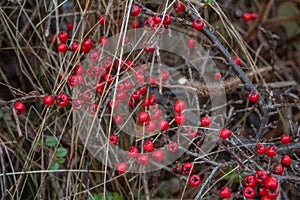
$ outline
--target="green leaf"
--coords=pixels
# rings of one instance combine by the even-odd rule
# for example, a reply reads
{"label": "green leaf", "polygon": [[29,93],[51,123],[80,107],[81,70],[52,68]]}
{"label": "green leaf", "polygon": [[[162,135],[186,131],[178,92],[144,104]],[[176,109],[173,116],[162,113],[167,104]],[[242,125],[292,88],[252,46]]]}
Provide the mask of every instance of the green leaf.
{"label": "green leaf", "polygon": [[208,4],[212,1],[210,0],[206,0],[205,3]]}
{"label": "green leaf", "polygon": [[0,109],[0,118],[3,118],[4,115],[2,111]]}
{"label": "green leaf", "polygon": [[61,165],[62,164],[65,162],[65,158],[61,157],[59,159],[58,157],[58,161]]}
{"label": "green leaf", "polygon": [[50,147],[52,147],[56,145],[57,144],[57,140],[56,137],[52,136],[50,136],[46,138],[46,145]]}
{"label": "green leaf", "polygon": [[[286,1],[288,2],[281,3],[279,7],[278,13],[278,17],[281,18],[283,18],[295,16],[299,15],[299,11],[296,5],[292,2]],[[285,27],[287,34],[287,35],[289,38],[294,36],[300,33],[300,26],[299,22],[295,21],[289,21],[291,22],[286,22],[281,24]]]}
{"label": "green leaf", "polygon": [[57,162],[52,162],[49,167],[50,170],[58,170],[59,168],[59,163]]}
{"label": "green leaf", "polygon": [[55,153],[57,157],[65,157],[67,155],[68,151],[67,149],[63,147],[59,147],[58,149],[57,147],[56,153]]}

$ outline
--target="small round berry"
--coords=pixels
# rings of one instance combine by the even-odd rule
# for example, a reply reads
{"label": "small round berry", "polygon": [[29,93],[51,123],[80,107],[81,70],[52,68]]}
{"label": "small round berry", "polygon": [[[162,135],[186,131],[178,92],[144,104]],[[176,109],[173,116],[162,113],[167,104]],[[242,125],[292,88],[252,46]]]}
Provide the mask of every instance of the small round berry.
{"label": "small round berry", "polygon": [[234,62],[238,65],[242,64],[241,63],[240,58],[238,57],[234,57]]}
{"label": "small round berry", "polygon": [[166,14],[165,13],[164,18],[163,24],[166,25],[170,25],[172,21],[172,18],[170,14]]}
{"label": "small round berry", "polygon": [[242,17],[245,22],[247,22],[251,20],[251,14],[247,12],[246,12],[242,14]]}
{"label": "small round berry", "polygon": [[16,101],[14,104],[14,108],[16,111],[17,115],[18,115],[22,114],[25,110],[26,109],[25,104],[21,101]]}
{"label": "small round berry", "polygon": [[243,190],[243,194],[245,198],[253,198],[255,196],[255,192],[254,188],[250,187],[245,187]]}
{"label": "small round berry", "polygon": [[256,184],[256,180],[254,176],[252,175],[247,175],[244,179],[244,185],[247,187],[254,187]]}
{"label": "small round berry", "polygon": [[178,113],[182,112],[185,108],[185,102],[181,100],[176,100],[174,104],[174,111]]}
{"label": "small round berry", "polygon": [[183,172],[186,174],[190,174],[193,170],[193,164],[190,162],[185,162],[182,167]]}
{"label": "small round berry", "polygon": [[161,131],[163,131],[167,130],[169,126],[169,122],[166,120],[159,120],[158,122],[158,126]]}
{"label": "small round berry", "polygon": [[144,122],[148,121],[148,113],[144,111],[140,112],[138,115],[138,119],[140,122]]}
{"label": "small round berry", "polygon": [[140,24],[138,20],[133,20],[131,24],[132,28],[139,28],[140,26]]}
{"label": "small round berry", "polygon": [[114,123],[116,123],[118,125],[122,123],[123,122],[123,118],[121,114],[115,114],[112,119],[113,119]]}
{"label": "small round berry", "polygon": [[284,144],[288,144],[290,141],[291,140],[290,135],[284,134],[283,133],[280,137],[281,143]]}
{"label": "small round berry", "polygon": [[149,98],[149,104],[152,106],[156,105],[158,102],[158,100],[155,95],[151,95]]}
{"label": "small round berry", "polygon": [[258,194],[262,196],[267,194],[267,192],[265,188],[263,187],[259,187],[258,190]]}
{"label": "small round berry", "polygon": [[268,147],[266,151],[266,155],[270,157],[273,157],[277,155],[278,151],[275,146],[272,145]]}
{"label": "small round berry", "polygon": [[172,141],[168,143],[170,144],[167,145],[169,151],[174,153],[175,152],[178,150],[178,144],[175,142]]}
{"label": "small round berry", "polygon": [[249,101],[253,102],[254,103],[258,101],[259,99],[259,94],[257,90],[252,90],[248,92],[248,97]]}
{"label": "small round berry", "polygon": [[143,149],[148,152],[149,152],[153,151],[154,147],[154,143],[150,140],[145,140],[143,144]]}
{"label": "small round berry", "polygon": [[190,176],[189,179],[189,184],[192,186],[199,186],[201,182],[201,178],[200,177],[198,174],[194,174]]}
{"label": "small round berry", "polygon": [[89,110],[90,114],[95,115],[97,113],[98,105],[99,104],[93,103],[91,105],[90,103]]}
{"label": "small round berry", "polygon": [[186,115],[183,113],[176,113],[174,117],[175,121],[178,125],[180,125],[184,123],[186,119]]}
{"label": "small round berry", "polygon": [[116,99],[110,99],[109,101],[109,105],[111,108],[115,108],[118,107],[119,103],[120,102]]}
{"label": "small round berry", "polygon": [[150,118],[153,120],[154,119],[155,120],[159,118],[162,114],[162,110],[161,110],[157,108],[153,108],[153,109],[150,114]]}
{"label": "small round berry", "polygon": [[273,189],[267,190],[267,196],[271,198],[269,199],[275,199],[279,194],[279,188],[275,189]]}
{"label": "small round berry", "polygon": [[201,126],[209,126],[211,122],[210,118],[207,116],[203,116],[203,118],[202,116],[200,120]]}
{"label": "small round berry", "polygon": [[161,75],[163,81],[168,80],[170,75],[170,72],[167,70],[161,70],[160,76]]}
{"label": "small round berry", "polygon": [[127,171],[128,167],[127,163],[125,162],[120,162],[115,165],[117,166],[115,166],[117,171],[121,174],[122,174]]}
{"label": "small round berry", "polygon": [[72,51],[74,51],[74,52],[78,49],[79,45],[78,42],[74,41],[71,46]]}
{"label": "small round berry", "polygon": [[202,19],[200,18],[195,18],[192,23],[192,27],[197,30],[202,30],[203,26],[204,28],[204,23]]}
{"label": "small round berry", "polygon": [[252,12],[249,13],[250,15],[251,20],[256,20],[258,17],[256,13]]}
{"label": "small round berry", "polygon": [[176,1],[175,3],[174,1],[173,8],[175,12],[180,12],[184,10],[185,8],[184,4],[182,2],[178,1]]}
{"label": "small round berry", "polygon": [[150,99],[143,98],[142,101],[142,105],[145,106],[145,107],[150,105],[149,100]]}
{"label": "small round berry", "polygon": [[140,12],[140,7],[138,5],[134,5],[131,7],[130,14],[131,16],[135,16],[139,14]]}
{"label": "small round berry", "polygon": [[221,73],[220,72],[216,72],[214,75],[214,79],[217,80],[221,79],[222,77]]}
{"label": "small round berry", "polygon": [[76,65],[73,70],[74,75],[82,75],[84,73],[84,69],[82,65]]}
{"label": "small round berry", "polygon": [[197,128],[189,127],[187,128],[187,132],[189,136],[189,137],[193,138],[198,136],[199,134],[199,132]]}
{"label": "small round berry", "polygon": [[176,161],[177,162],[173,165],[172,170],[175,174],[181,174],[182,172],[182,164]]}
{"label": "small round berry", "polygon": [[275,177],[271,176],[269,176],[265,178],[264,183],[264,187],[267,189],[272,189],[274,190],[278,188],[278,181]]}
{"label": "small round berry", "polygon": [[255,178],[256,182],[262,184],[267,176],[268,176],[267,172],[264,170],[257,170],[254,176],[255,176]]}
{"label": "small round berry", "polygon": [[68,48],[68,46],[64,43],[59,43],[57,46],[58,53],[59,52],[66,52]]}
{"label": "small round berry", "polygon": [[109,40],[108,42],[108,37],[104,36],[100,36],[99,40],[98,41],[99,44],[103,44],[104,45],[108,44]]}
{"label": "small round berry", "polygon": [[94,95],[93,94],[92,90],[85,90],[82,94],[82,98],[83,100],[89,102],[87,101],[91,101]]}
{"label": "small round berry", "polygon": [[126,69],[130,70],[134,69],[135,66],[132,60],[127,60],[124,64],[123,66],[125,70]]}
{"label": "small round berry", "polygon": [[125,100],[127,98],[125,90],[117,90],[116,93],[116,99],[119,100]]}
{"label": "small round berry", "polygon": [[137,163],[143,165],[148,165],[149,161],[149,157],[148,154],[141,154],[139,155],[138,155],[137,159]]}
{"label": "small round berry", "polygon": [[61,31],[58,33],[58,37],[61,43],[65,43],[67,41],[68,37],[68,33],[65,31]]}
{"label": "small round berry", "polygon": [[72,30],[73,28],[73,23],[71,22],[66,22],[66,26],[67,30]]}
{"label": "small round berry", "polygon": [[146,121],[145,124],[145,130],[148,132],[154,131],[156,128],[156,124],[152,121]]}
{"label": "small round berry", "polygon": [[49,95],[47,95],[43,97],[42,102],[47,106],[51,106],[53,104],[54,100],[53,96]]}
{"label": "small round berry", "polygon": [[83,101],[79,99],[76,99],[72,100],[72,108],[75,110],[80,110],[81,109],[83,104],[82,102]]}
{"label": "small round berry", "polygon": [[155,14],[153,17],[154,22],[157,24],[161,24],[163,21],[164,15],[162,14]]}
{"label": "small round berry", "polygon": [[91,39],[90,38],[86,38],[82,43],[82,46],[89,50],[92,49],[93,43]]}
{"label": "small round berry", "polygon": [[225,139],[229,137],[232,133],[232,131],[226,128],[222,128],[219,133],[219,137],[223,139]]}
{"label": "small round berry", "polygon": [[139,90],[135,90],[131,95],[132,98],[137,99],[140,97],[141,93]]}
{"label": "small round berry", "polygon": [[104,15],[100,15],[98,18],[100,24],[103,25],[108,22],[108,18]]}
{"label": "small round berry", "polygon": [[226,187],[221,188],[221,190],[219,192],[219,196],[224,199],[225,198],[230,198],[231,194],[231,192],[230,188],[225,186]]}
{"label": "small round berry", "polygon": [[67,82],[69,86],[74,87],[78,85],[79,83],[78,77],[75,75],[71,75],[68,77],[68,81]]}
{"label": "small round berry", "polygon": [[59,94],[58,96],[57,94],[56,101],[57,105],[62,106],[66,106],[68,104],[69,100],[68,96],[65,94]]}
{"label": "small round berry", "polygon": [[127,155],[131,158],[136,158],[138,156],[139,152],[138,148],[134,146],[130,146],[127,151]]}
{"label": "small round berry", "polygon": [[290,165],[292,161],[291,157],[289,155],[285,154],[285,156],[284,154],[281,160],[281,163],[285,165]]}
{"label": "small round berry", "polygon": [[196,40],[195,40],[192,38],[188,38],[187,42],[187,46],[190,48],[194,47],[197,43]]}
{"label": "small round berry", "polygon": [[274,166],[272,170],[274,174],[281,175],[283,174],[284,169],[282,165],[280,164],[276,164],[278,165]]}
{"label": "small round berry", "polygon": [[159,150],[155,150],[152,154],[152,157],[155,161],[160,162],[164,157],[164,152],[162,150],[158,149]]}
{"label": "small round berry", "polygon": [[269,196],[269,194],[268,196],[266,191],[266,194],[261,196],[261,199],[259,200],[272,200]]}
{"label": "small round berry", "polygon": [[110,134],[109,137],[109,143],[114,145],[117,144],[118,140],[118,136],[114,134]]}
{"label": "small round berry", "polygon": [[147,30],[151,30],[151,27],[152,29],[155,25],[155,22],[152,17],[147,18],[144,22],[144,28]]}
{"label": "small round berry", "polygon": [[153,52],[155,50],[156,46],[155,44],[148,44],[148,42],[143,42],[142,45],[143,50],[147,52]]}
{"label": "small round berry", "polygon": [[256,153],[260,154],[264,154],[266,152],[266,148],[264,144],[260,143],[259,143],[255,145],[254,149]]}

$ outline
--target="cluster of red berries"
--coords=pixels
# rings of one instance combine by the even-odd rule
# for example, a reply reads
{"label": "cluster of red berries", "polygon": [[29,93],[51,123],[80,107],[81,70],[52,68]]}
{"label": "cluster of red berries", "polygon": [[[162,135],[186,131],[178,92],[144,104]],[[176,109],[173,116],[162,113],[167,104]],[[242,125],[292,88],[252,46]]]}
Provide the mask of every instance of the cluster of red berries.
{"label": "cluster of red berries", "polygon": [[257,14],[253,12],[244,12],[242,15],[243,20],[246,22],[253,20],[256,20],[257,18]]}

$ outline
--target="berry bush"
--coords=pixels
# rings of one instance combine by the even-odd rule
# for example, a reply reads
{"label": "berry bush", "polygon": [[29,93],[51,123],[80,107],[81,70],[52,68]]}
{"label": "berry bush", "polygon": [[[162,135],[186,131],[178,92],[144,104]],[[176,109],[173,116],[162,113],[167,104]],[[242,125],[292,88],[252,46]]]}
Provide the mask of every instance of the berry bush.
{"label": "berry bush", "polygon": [[9,0],[0,2],[0,185],[0,196],[5,199],[199,199],[300,199],[299,184],[300,145],[299,54],[299,1],[206,0],[194,1],[181,0],[165,1],[116,1],[53,1]]}

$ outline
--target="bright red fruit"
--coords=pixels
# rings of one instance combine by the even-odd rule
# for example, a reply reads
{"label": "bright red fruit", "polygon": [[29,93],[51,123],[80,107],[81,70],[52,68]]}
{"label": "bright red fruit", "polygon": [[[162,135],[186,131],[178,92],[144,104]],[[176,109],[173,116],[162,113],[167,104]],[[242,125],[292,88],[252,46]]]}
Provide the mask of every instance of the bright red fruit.
{"label": "bright red fruit", "polygon": [[243,13],[242,17],[245,22],[247,22],[251,20],[251,14],[247,12]]}
{"label": "bright red fruit", "polygon": [[176,123],[179,125],[184,123],[186,119],[186,115],[183,113],[176,113],[174,117]]}
{"label": "bright red fruit", "polygon": [[273,189],[267,190],[267,194],[270,198],[271,199],[275,199],[279,194],[279,188],[275,189]]}
{"label": "bright red fruit", "polygon": [[290,141],[291,140],[290,135],[284,134],[282,134],[280,138],[282,144],[288,144]]}
{"label": "bright red fruit", "polygon": [[163,19],[164,15],[160,14],[155,14],[153,17],[154,22],[157,24],[159,24],[163,22]]}
{"label": "bright red fruit", "polygon": [[174,104],[174,111],[178,113],[182,112],[185,108],[185,102],[181,100],[176,100]]}
{"label": "bright red fruit", "polygon": [[115,144],[113,145],[117,144],[118,140],[118,136],[114,134],[110,134],[109,139],[109,143],[111,144]]}
{"label": "bright red fruit", "polygon": [[68,46],[64,43],[59,43],[57,46],[58,53],[59,52],[66,52],[68,48]]}
{"label": "bright red fruit", "polygon": [[155,25],[155,22],[152,17],[147,18],[144,22],[144,28],[147,30],[151,30],[151,27],[152,29]]}
{"label": "bright red fruit", "polygon": [[149,157],[148,154],[141,154],[139,155],[138,155],[137,159],[137,163],[143,165],[148,165],[149,161]]}
{"label": "bright red fruit", "polygon": [[178,144],[176,142],[170,141],[172,142],[169,142],[168,146],[167,146],[169,151],[174,153],[175,152],[178,150]]}
{"label": "bright red fruit", "polygon": [[61,31],[58,33],[58,37],[61,43],[65,43],[67,41],[68,37],[68,33],[65,31]]}
{"label": "bright red fruit", "polygon": [[163,131],[167,130],[169,126],[169,122],[166,120],[159,120],[158,122],[158,126],[161,131]]}
{"label": "bright red fruit", "polygon": [[68,96],[65,94],[59,94],[58,96],[57,94],[56,101],[57,105],[62,106],[66,106],[68,104],[69,100]]}
{"label": "bright red fruit", "polygon": [[82,75],[84,73],[84,69],[82,65],[76,65],[73,70],[73,73],[76,75]]}
{"label": "bright red fruit", "polygon": [[207,116],[203,116],[203,118],[202,116],[200,120],[201,126],[209,126],[211,122],[210,118]]}
{"label": "bright red fruit", "polygon": [[49,106],[53,104],[54,100],[53,96],[49,95],[47,95],[43,97],[42,102],[47,106]]}
{"label": "bright red fruit", "polygon": [[190,173],[193,169],[193,164],[190,162],[185,162],[182,167],[182,169],[185,174],[190,174]]}
{"label": "bright red fruit", "polygon": [[154,131],[156,128],[156,124],[152,121],[146,121],[145,124],[145,130],[148,132]]}
{"label": "bright red fruit", "polygon": [[130,14],[131,16],[135,16],[139,14],[140,12],[140,7],[138,5],[134,5],[131,7]]}
{"label": "bright red fruit", "polygon": [[266,151],[266,155],[270,157],[273,157],[277,155],[278,151],[275,146],[272,145],[268,147]]}
{"label": "bright red fruit", "polygon": [[229,137],[232,133],[232,131],[228,129],[224,128],[223,127],[220,131],[219,136],[220,138],[225,139]]}
{"label": "bright red fruit", "polygon": [[257,90],[252,90],[248,92],[248,97],[249,101],[253,102],[253,103],[258,101],[259,99],[259,94]]}
{"label": "bright red fruit", "polygon": [[71,22],[66,22],[66,26],[67,30],[72,30],[73,28],[73,23]]}
{"label": "bright red fruit", "polygon": [[282,175],[282,174],[284,170],[283,166],[281,164],[277,164],[277,165],[273,167],[273,173],[278,175]]}
{"label": "bright red fruit", "polygon": [[240,65],[241,63],[240,58],[238,57],[234,57],[234,60],[237,65]]}
{"label": "bright red fruit", "polygon": [[203,21],[201,18],[195,18],[192,23],[192,27],[197,30],[201,30],[204,26],[204,22]]}
{"label": "bright red fruit", "polygon": [[91,104],[90,104],[89,108],[89,112],[93,115],[95,115],[97,113],[98,105],[99,104],[93,103]]}
{"label": "bright red fruit", "polygon": [[164,18],[163,24],[166,25],[170,25],[172,21],[172,18],[170,14],[166,14],[165,13]]}
{"label": "bright red fruit", "polygon": [[120,162],[115,165],[117,166],[115,166],[117,171],[121,174],[122,174],[127,171],[128,167],[127,163],[123,162]]}
{"label": "bright red fruit", "polygon": [[190,48],[194,47],[196,44],[197,43],[196,40],[195,40],[192,38],[188,38],[187,42],[187,46]]}
{"label": "bright red fruit", "polygon": [[156,150],[153,152],[152,157],[155,161],[160,162],[164,157],[164,152],[162,150],[158,149],[159,150]]}
{"label": "bright red fruit", "polygon": [[151,152],[154,148],[154,143],[150,140],[145,140],[143,144],[143,149],[148,152]]}
{"label": "bright red fruit", "polygon": [[244,185],[247,187],[254,187],[256,184],[256,180],[254,176],[252,175],[247,175],[244,179]]}
{"label": "bright red fruit", "polygon": [[68,81],[67,82],[69,86],[73,87],[78,85],[79,81],[77,76],[75,75],[71,75],[68,77]]}
{"label": "bright red fruit", "polygon": [[91,100],[93,97],[94,96],[92,91],[90,90],[85,90],[82,94],[82,99],[85,101],[91,101]]}
{"label": "bright red fruit", "polygon": [[199,135],[199,132],[197,128],[192,127],[188,127],[187,130],[187,134],[188,132],[189,137],[193,138]]}
{"label": "bright red fruit", "polygon": [[23,102],[22,101],[18,101],[14,103],[14,108],[16,111],[17,115],[18,115],[22,114],[25,110],[26,108]]}
{"label": "bright red fruit", "polygon": [[161,73],[160,73],[163,81],[167,80],[169,78],[170,74],[168,70],[161,70]]}
{"label": "bright red fruit", "polygon": [[250,15],[251,20],[256,20],[258,17],[256,13],[252,12],[249,13]]}
{"label": "bright red fruit", "polygon": [[151,95],[149,98],[149,104],[152,106],[156,105],[158,102],[158,100],[155,95]]}
{"label": "bright red fruit", "polygon": [[264,154],[266,152],[266,148],[264,144],[260,143],[259,143],[257,144],[256,144],[254,148],[255,152],[257,152],[259,154]]}
{"label": "bright red fruit", "polygon": [[138,156],[139,152],[138,148],[134,146],[130,146],[127,151],[127,155],[132,158],[136,158]]}
{"label": "bright red fruit", "polygon": [[292,161],[291,157],[289,155],[285,154],[285,156],[284,154],[281,160],[281,163],[285,165],[290,165]]}
{"label": "bright red fruit", "polygon": [[72,51],[76,51],[77,50],[79,46],[78,42],[74,41],[71,46]]}
{"label": "bright red fruit", "polygon": [[184,10],[185,8],[184,4],[182,2],[178,1],[176,1],[175,3],[174,1],[173,8],[175,12],[180,12]]}
{"label": "bright red fruit", "polygon": [[148,113],[144,111],[140,112],[138,115],[138,119],[140,122],[144,122],[148,121]]}
{"label": "bright red fruit", "polygon": [[82,100],[78,99],[74,99],[73,101],[72,99],[72,108],[75,110],[80,110],[82,107],[82,103],[83,105]]}
{"label": "bright red fruit", "polygon": [[104,45],[108,44],[108,38],[105,36],[100,36],[100,37],[98,41],[99,44],[103,44]]}
{"label": "bright red fruit", "polygon": [[161,110],[157,108],[153,108],[153,109],[150,114],[150,118],[153,120],[158,119],[162,114],[162,110]]}
{"label": "bright red fruit", "polygon": [[189,184],[192,186],[199,186],[201,182],[201,178],[200,177],[198,174],[194,174],[190,176],[189,179]]}
{"label": "bright red fruit", "polygon": [[268,175],[266,171],[264,170],[257,170],[254,176],[255,176],[255,178],[256,182],[261,184],[262,183],[263,183],[265,179]]}
{"label": "bright red fruit", "polygon": [[267,189],[271,189],[276,190],[278,187],[278,181],[275,177],[271,176],[269,176],[265,178],[264,183],[264,187]]}
{"label": "bright red fruit", "polygon": [[222,188],[219,192],[219,196],[222,198],[230,198],[231,194],[231,192],[230,188],[225,186],[225,187]]}
{"label": "bright red fruit", "polygon": [[245,187],[243,190],[243,194],[245,198],[253,198],[255,196],[255,192],[254,188],[250,187]]}
{"label": "bright red fruit", "polygon": [[100,24],[103,25],[108,22],[108,18],[104,15],[100,15],[98,18]]}

